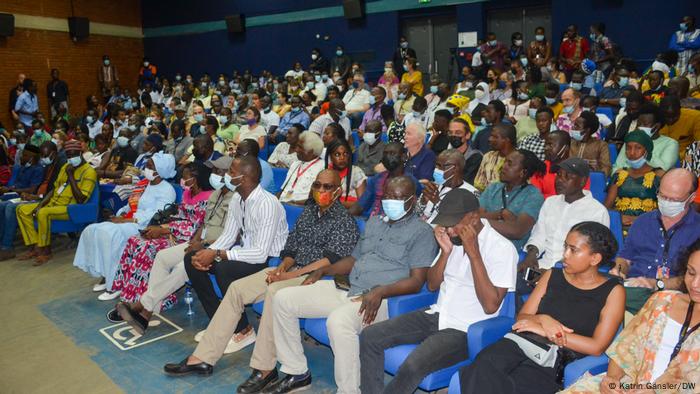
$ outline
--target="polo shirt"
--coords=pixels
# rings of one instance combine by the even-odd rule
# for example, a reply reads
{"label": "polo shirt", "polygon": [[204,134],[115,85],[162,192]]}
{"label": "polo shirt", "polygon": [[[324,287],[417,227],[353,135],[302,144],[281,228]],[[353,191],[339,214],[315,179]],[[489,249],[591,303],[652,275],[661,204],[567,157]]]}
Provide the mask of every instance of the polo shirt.
{"label": "polo shirt", "polygon": [[[472,324],[498,315],[503,304],[492,314],[486,314],[477,296],[470,261],[462,246],[454,245],[448,258],[444,272],[444,278],[439,291],[437,302],[425,312],[430,314],[439,313],[438,322],[438,329],[442,330],[450,328],[466,332]],[[487,220],[482,219],[483,227],[477,236],[480,254],[490,280],[494,286],[514,291],[516,282],[518,254],[512,243],[490,226]]]}
{"label": "polo shirt", "polygon": [[[368,216],[373,216],[383,214],[383,210],[381,202],[383,195],[385,185],[389,176],[389,172],[387,170],[367,178],[367,185],[365,191],[358,201],[358,203],[363,209],[363,215]],[[416,190],[416,199],[421,194],[422,187],[416,178],[409,174],[403,174],[404,175],[411,177],[417,187]]]}
{"label": "polo shirt", "polygon": [[384,103],[377,103],[369,108],[364,114],[362,121],[358,129],[364,131],[366,126],[369,121],[375,120],[379,121],[382,125],[382,131],[385,132],[387,127],[381,115],[381,108]]}
{"label": "polo shirt", "polygon": [[286,134],[290,127],[296,123],[301,123],[304,129],[308,129],[310,124],[310,118],[308,114],[302,110],[297,113],[293,113],[290,109],[282,118],[277,129],[282,135],[286,135]]}
{"label": "polo shirt", "polygon": [[41,182],[44,176],[44,167],[38,164],[27,167],[28,166],[21,166],[15,180],[13,187],[16,189],[21,189],[38,186]]}
{"label": "polo shirt", "polygon": [[[537,188],[529,184],[515,188],[509,192],[504,192],[505,183],[497,182],[489,185],[486,189],[480,196],[480,207],[484,208],[487,212],[495,212],[503,209],[507,209],[517,216],[523,213],[531,217],[536,222],[538,218],[540,210],[544,202],[544,198]],[[530,230],[522,238],[510,240],[516,248],[522,249],[525,245],[530,236]]]}
{"label": "polo shirt", "polygon": [[369,219],[366,225],[365,230],[351,254],[355,261],[349,277],[351,286],[347,297],[353,297],[370,290],[374,287],[393,283],[410,276],[410,269],[429,267],[434,260],[438,252],[438,246],[431,227],[420,219],[416,213],[409,213],[403,218],[393,223],[376,216]]}
{"label": "polo shirt", "polygon": [[345,102],[346,110],[351,111],[357,112],[363,110],[365,105],[369,105],[369,97],[371,96],[370,92],[364,89],[354,89],[347,91],[343,98],[344,104]]}
{"label": "polo shirt", "polygon": [[432,180],[433,173],[435,166],[436,157],[434,152],[425,145],[423,145],[417,154],[411,157],[406,164],[406,172],[418,179],[425,179]]}
{"label": "polo shirt", "polygon": [[[661,213],[657,210],[651,211],[640,216],[635,220],[630,229],[618,256],[631,262],[630,268],[627,277],[632,278],[636,277],[657,278],[657,266],[662,266],[665,259],[672,278],[678,275],[678,256],[700,237],[700,215],[691,207],[686,215],[668,231],[664,231],[661,221]],[[664,249],[667,249],[667,255],[664,259]]]}
{"label": "polo shirt", "polygon": [[291,165],[281,189],[281,193],[279,198],[282,203],[294,201],[304,201],[308,199],[312,184],[315,180],[317,176],[325,167],[324,161],[318,158],[308,162],[297,161]]}
{"label": "polo shirt", "polygon": [[350,120],[346,117],[339,118],[338,122],[335,121],[329,113],[327,113],[316,118],[309,126],[308,130],[314,132],[320,136],[322,136],[325,129],[329,124],[335,122],[339,124],[343,128],[345,132],[345,136],[346,140],[350,140],[351,131],[351,127]]}
{"label": "polo shirt", "polygon": [[539,213],[539,217],[532,230],[530,238],[525,245],[532,245],[537,247],[542,256],[539,261],[539,268],[550,269],[554,264],[562,259],[564,250],[564,242],[568,233],[573,226],[584,221],[594,221],[609,227],[610,221],[608,211],[601,203],[594,199],[589,191],[583,190],[584,196],[570,204],[566,202],[563,195],[557,195],[546,199]]}

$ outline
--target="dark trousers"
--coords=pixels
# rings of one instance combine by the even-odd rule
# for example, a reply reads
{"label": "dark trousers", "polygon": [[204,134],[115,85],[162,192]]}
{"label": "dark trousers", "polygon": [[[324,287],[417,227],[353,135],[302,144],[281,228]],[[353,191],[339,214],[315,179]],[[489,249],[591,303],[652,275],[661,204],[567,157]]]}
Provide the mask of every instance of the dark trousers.
{"label": "dark trousers", "polygon": [[[220,301],[216,295],[213,285],[209,277],[210,273],[214,275],[217,283],[222,295],[225,295],[228,288],[231,283],[236,280],[253,274],[267,267],[267,264],[250,264],[238,261],[223,261],[212,265],[209,271],[201,271],[196,269],[192,264],[192,255],[195,253],[186,253],[184,260],[185,268],[193,288],[205,311],[210,319],[213,317],[220,303]],[[243,312],[235,331],[237,333],[248,327],[249,323],[245,312]]]}
{"label": "dark trousers", "polygon": [[520,349],[516,343],[508,339],[504,338],[483,350],[478,355],[473,363],[460,370],[460,384],[462,393],[490,393],[499,394],[516,393],[520,394],[527,393],[539,394],[554,393],[562,389],[556,381],[556,373],[554,368],[541,367],[529,359]]}
{"label": "dark trousers", "polygon": [[531,294],[534,289],[523,277],[525,273],[523,272],[518,272],[516,278],[516,312],[519,312],[523,305],[524,305],[523,296]]}
{"label": "dark trousers", "polygon": [[[366,394],[387,393],[411,393],[415,391],[423,378],[431,373],[453,365],[468,358],[466,333],[455,329],[438,329],[439,313],[427,314],[424,309],[402,315],[392,319],[371,325],[363,329],[360,338],[361,381],[361,391]],[[394,378],[388,386],[384,387],[384,350],[401,344],[420,344],[410,354],[400,367]]]}

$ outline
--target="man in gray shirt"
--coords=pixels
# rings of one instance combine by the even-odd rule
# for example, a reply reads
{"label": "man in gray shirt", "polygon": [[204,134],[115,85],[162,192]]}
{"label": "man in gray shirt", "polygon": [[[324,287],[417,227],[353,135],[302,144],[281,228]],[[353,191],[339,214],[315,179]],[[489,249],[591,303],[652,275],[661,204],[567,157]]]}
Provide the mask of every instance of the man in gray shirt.
{"label": "man in gray shirt", "polygon": [[386,144],[381,140],[382,132],[382,123],[376,120],[372,120],[367,123],[362,142],[358,149],[357,166],[359,166],[368,177],[376,174],[374,167],[381,162]]}
{"label": "man in gray shirt", "polygon": [[[282,289],[274,297],[275,312],[273,318],[275,346],[282,371],[288,375],[266,388],[263,392],[283,393],[310,386],[311,376],[303,351],[299,328],[299,318],[327,318],[328,335],[335,355],[335,378],[339,393],[359,393],[360,377],[359,346],[359,334],[365,326],[388,319],[387,302],[388,297],[418,292],[424,284],[427,271],[438,252],[437,244],[430,226],[421,220],[414,211],[416,185],[410,177],[402,176],[391,179],[386,185],[382,202],[386,216],[374,216],[368,221],[365,231],[350,256],[314,272],[299,286]],[[342,281],[318,280],[327,275],[348,276],[349,290],[343,290]]]}
{"label": "man in gray shirt", "polygon": [[193,138],[186,134],[185,125],[184,121],[180,120],[174,120],[171,125],[171,138],[164,143],[166,150],[166,152],[171,154],[175,157],[176,163],[179,163],[187,153],[188,149],[193,145]]}

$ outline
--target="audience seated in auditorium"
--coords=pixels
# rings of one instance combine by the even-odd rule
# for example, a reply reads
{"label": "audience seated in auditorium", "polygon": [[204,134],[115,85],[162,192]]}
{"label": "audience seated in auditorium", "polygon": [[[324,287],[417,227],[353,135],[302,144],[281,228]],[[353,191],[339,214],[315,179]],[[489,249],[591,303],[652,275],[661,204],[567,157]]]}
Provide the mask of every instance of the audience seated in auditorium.
{"label": "audience seated in auditorium", "polygon": [[[555,393],[562,389],[562,374],[560,370],[569,362],[591,355],[597,356],[603,353],[613,340],[623,319],[625,294],[623,287],[616,278],[608,278],[597,270],[610,264],[618,248],[615,238],[607,227],[597,222],[584,221],[574,225],[565,237],[563,268],[554,268],[542,274],[535,289],[517,316],[511,332],[479,353],[473,363],[461,369],[459,377],[462,392],[511,393]],[[544,358],[550,351],[556,355],[552,358]]]}
{"label": "audience seated in auditorium", "polygon": [[268,162],[271,166],[279,168],[289,168],[296,161],[298,161],[297,152],[300,134],[304,131],[302,124],[295,124],[288,129],[285,141],[278,143],[274,150],[268,159]]}
{"label": "audience seated in auditorium", "polygon": [[[679,291],[659,291],[654,293],[608,348],[605,353],[610,359],[606,372],[593,376],[586,374],[563,393],[583,393],[616,392],[609,389],[621,383],[646,386],[650,383],[662,387],[700,381],[700,363],[692,355],[700,352],[697,333],[693,336],[689,330],[685,336],[682,327],[696,327],[700,320],[700,283],[697,276],[700,269],[700,241],[696,240],[678,257],[678,274],[682,284]],[[679,342],[679,334],[684,336]]]}
{"label": "audience seated in auditorium", "polygon": [[[648,160],[648,164],[652,167],[667,171],[675,166],[678,160],[679,144],[675,139],[660,134],[659,132],[663,125],[663,122],[659,108],[651,104],[645,104],[639,110],[637,120],[637,129],[642,131],[652,138],[653,146],[653,150],[650,151],[651,155]],[[626,166],[626,143],[620,151],[613,167],[613,171]]]}
{"label": "audience seated in auditorium", "polygon": [[[360,343],[361,386],[363,393],[413,393],[426,375],[455,364],[468,358],[466,334],[471,324],[496,316],[508,291],[513,291],[515,287],[516,266],[518,258],[516,248],[487,222],[479,217],[479,200],[469,191],[455,188],[445,195],[438,208],[439,213],[430,223],[435,226],[434,234],[441,251],[437,260],[427,271],[428,290],[439,290],[437,302],[429,308],[411,312],[367,327],[361,332]],[[398,345],[415,343],[419,346],[411,352],[389,384],[384,385],[384,350]]]}
{"label": "audience seated in auditorium", "polygon": [[404,145],[408,155],[408,159],[405,164],[406,168],[406,173],[420,180],[424,179],[431,180],[435,164],[435,155],[433,151],[426,146],[426,129],[421,123],[413,122],[406,126],[405,142]]}
{"label": "audience seated in auditorium", "polygon": [[473,147],[471,138],[472,134],[469,124],[463,118],[455,118],[450,121],[448,128],[448,149],[455,149],[464,155],[465,161],[463,175],[463,179],[470,184],[473,184],[483,158],[483,154],[478,150]]}
{"label": "audience seated in auditorium", "polygon": [[611,170],[610,153],[607,143],[593,136],[599,128],[599,121],[597,117],[593,112],[587,111],[583,111],[575,121],[573,127],[569,131],[571,138],[570,153],[570,157],[580,158],[586,161],[592,171],[601,172],[607,176],[609,176]]}
{"label": "audience seated in auditorium", "polygon": [[386,144],[382,140],[382,122],[377,120],[372,120],[367,123],[363,134],[362,141],[357,151],[357,159],[356,164],[368,177],[376,174],[375,168],[381,161]]}
{"label": "audience seated in auditorium", "polygon": [[498,123],[492,130],[489,137],[489,143],[492,150],[486,153],[483,158],[474,180],[474,186],[481,191],[485,190],[489,185],[499,180],[500,176],[500,172],[507,156],[515,150],[516,140],[516,132],[515,128],[512,124]]}
{"label": "audience seated in auditorium", "polygon": [[504,123],[504,117],[506,113],[506,108],[503,102],[496,100],[492,100],[488,105],[486,110],[481,118],[481,126],[484,126],[480,130],[475,132],[471,139],[471,145],[480,151],[484,154],[488,153],[492,149],[489,141],[493,129],[498,126]]}
{"label": "audience seated in auditorium", "polygon": [[349,143],[345,140],[338,139],[332,142],[328,149],[328,154],[326,159],[328,168],[336,171],[340,177],[341,181],[341,192],[338,199],[344,207],[349,208],[354,205],[366,190],[367,177],[361,169],[353,164],[352,155],[352,149]]}
{"label": "audience seated in auditorium", "polygon": [[297,151],[298,160],[291,165],[278,195],[280,202],[302,205],[308,200],[311,186],[316,177],[325,167],[323,159],[320,156],[323,150],[323,143],[320,137],[313,132],[305,131],[300,136]]}
{"label": "audience seated in auditorium", "polygon": [[683,282],[679,272],[679,257],[683,251],[700,237],[700,215],[691,207],[697,188],[697,178],[685,169],[672,169],[661,180],[658,195],[658,209],[639,216],[630,227],[622,248],[616,259],[616,266],[609,272],[626,279],[625,286],[627,293],[627,310],[634,314],[640,309],[655,290],[678,290]]}

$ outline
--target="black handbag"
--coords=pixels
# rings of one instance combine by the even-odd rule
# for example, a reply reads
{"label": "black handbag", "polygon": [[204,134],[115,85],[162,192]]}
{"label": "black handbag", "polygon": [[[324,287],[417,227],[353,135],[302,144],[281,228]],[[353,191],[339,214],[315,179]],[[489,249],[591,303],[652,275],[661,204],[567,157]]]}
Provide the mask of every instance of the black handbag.
{"label": "black handbag", "polygon": [[174,203],[170,203],[165,206],[162,210],[159,210],[154,214],[149,223],[149,226],[158,226],[172,222],[179,211],[178,205]]}

